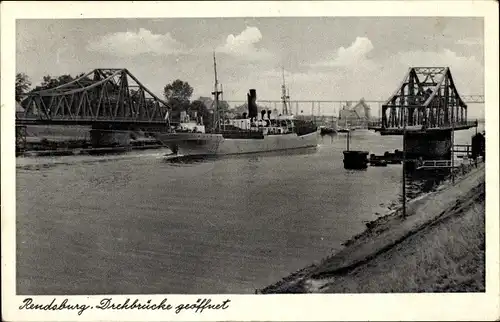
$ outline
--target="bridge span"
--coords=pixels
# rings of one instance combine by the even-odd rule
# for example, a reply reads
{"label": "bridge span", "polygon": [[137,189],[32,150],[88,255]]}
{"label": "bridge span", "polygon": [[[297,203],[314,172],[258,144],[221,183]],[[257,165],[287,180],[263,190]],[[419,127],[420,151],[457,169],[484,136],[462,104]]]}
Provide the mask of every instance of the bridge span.
{"label": "bridge span", "polygon": [[127,130],[146,129],[157,131],[170,131],[169,105],[148,89],[134,76],[126,69],[95,69],[72,81],[53,88],[28,93],[23,97],[20,104],[24,111],[16,113],[16,126],[37,125],[92,125],[91,138],[93,145],[98,146],[112,144],[127,144]]}
{"label": "bridge span", "polygon": [[429,160],[447,160],[451,158],[454,131],[477,127],[477,122],[470,122],[467,117],[468,107],[455,85],[450,69],[446,67],[411,67],[399,87],[382,106],[382,115],[379,123],[369,127],[383,135],[403,135],[403,149],[409,158],[421,158]]}

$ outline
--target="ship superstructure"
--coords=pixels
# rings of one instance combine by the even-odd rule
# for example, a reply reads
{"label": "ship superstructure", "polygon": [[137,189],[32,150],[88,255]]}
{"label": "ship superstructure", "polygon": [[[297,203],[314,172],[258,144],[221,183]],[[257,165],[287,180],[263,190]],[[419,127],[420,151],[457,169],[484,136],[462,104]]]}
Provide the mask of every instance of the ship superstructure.
{"label": "ship superstructure", "polygon": [[283,150],[310,147],[316,147],[318,143],[318,128],[310,122],[296,120],[293,115],[289,113],[289,96],[284,80],[282,87],[283,112],[279,115],[272,115],[271,110],[262,110],[258,113],[256,89],[250,89],[247,98],[248,113],[243,113],[242,118],[230,119],[223,119],[220,114],[219,107],[219,97],[223,95],[222,88],[219,88],[215,56],[214,54],[214,70],[215,78],[213,95],[214,99],[214,117],[213,128],[205,133],[172,133],[161,135],[159,139],[181,155],[217,155],[251,153]]}

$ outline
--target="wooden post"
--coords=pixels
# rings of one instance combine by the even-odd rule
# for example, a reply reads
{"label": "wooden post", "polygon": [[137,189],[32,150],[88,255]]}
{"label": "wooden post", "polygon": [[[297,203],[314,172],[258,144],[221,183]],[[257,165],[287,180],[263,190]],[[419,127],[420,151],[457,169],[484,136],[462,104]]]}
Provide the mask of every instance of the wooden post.
{"label": "wooden post", "polygon": [[452,180],[453,185],[455,181],[454,170],[454,134],[454,123],[452,123],[451,141],[451,162]]}
{"label": "wooden post", "polygon": [[[405,176],[406,172],[405,170],[406,156],[406,122],[403,122],[403,147],[402,174],[402,199],[403,197],[402,204],[402,211],[403,217],[406,217],[406,180]],[[404,117],[404,106],[402,109],[403,115],[403,119]]]}
{"label": "wooden post", "polygon": [[351,131],[347,130],[347,151],[349,151],[349,146],[350,136],[350,132]]}

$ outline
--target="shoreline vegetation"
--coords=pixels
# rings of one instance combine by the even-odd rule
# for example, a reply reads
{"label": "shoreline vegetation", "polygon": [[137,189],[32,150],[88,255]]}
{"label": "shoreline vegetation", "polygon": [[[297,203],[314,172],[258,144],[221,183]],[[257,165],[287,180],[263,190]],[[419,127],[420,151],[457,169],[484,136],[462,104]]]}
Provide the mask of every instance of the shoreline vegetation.
{"label": "shoreline vegetation", "polygon": [[485,167],[483,162],[465,172],[456,175],[454,185],[448,180],[428,192],[413,195],[412,199],[407,202],[407,215],[403,218],[401,208],[395,209],[366,224],[366,230],[343,243],[344,248],[329,257],[289,275],[276,283],[255,291],[258,294],[297,293],[354,293],[427,292],[485,292]]}

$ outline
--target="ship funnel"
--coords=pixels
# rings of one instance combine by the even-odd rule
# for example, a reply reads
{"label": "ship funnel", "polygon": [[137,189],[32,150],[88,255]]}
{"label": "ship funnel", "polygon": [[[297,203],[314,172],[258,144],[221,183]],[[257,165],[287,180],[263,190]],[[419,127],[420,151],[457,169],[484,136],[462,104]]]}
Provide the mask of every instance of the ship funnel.
{"label": "ship funnel", "polygon": [[261,110],[261,119],[264,120],[264,115],[265,117],[266,111],[265,110]]}
{"label": "ship funnel", "polygon": [[256,90],[254,89],[250,89],[249,92],[249,94],[247,94],[248,104],[248,117],[251,118],[256,118],[258,114],[257,110],[256,99]]}

